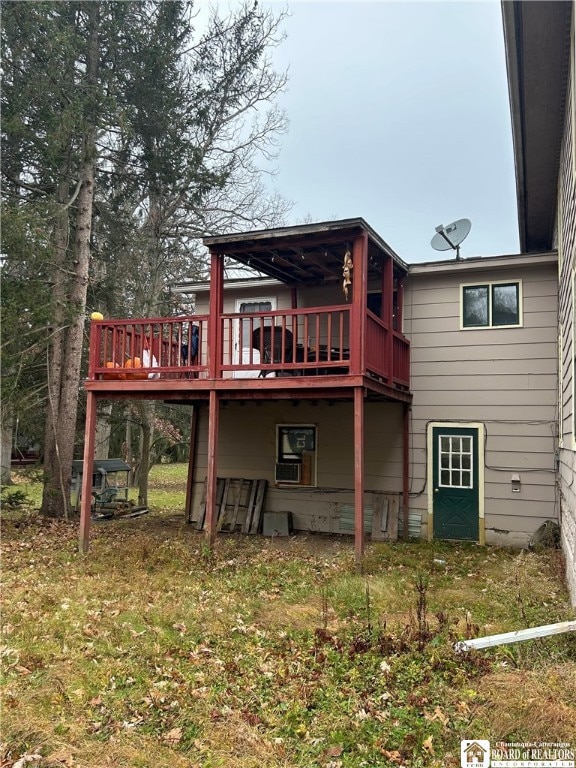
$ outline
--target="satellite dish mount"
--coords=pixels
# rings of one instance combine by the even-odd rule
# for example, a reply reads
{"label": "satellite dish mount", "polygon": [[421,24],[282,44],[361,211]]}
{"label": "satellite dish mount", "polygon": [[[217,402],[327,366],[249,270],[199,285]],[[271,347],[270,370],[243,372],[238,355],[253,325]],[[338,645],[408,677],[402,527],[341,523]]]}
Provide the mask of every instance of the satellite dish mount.
{"label": "satellite dish mount", "polygon": [[460,261],[460,245],[470,232],[471,228],[471,221],[468,219],[460,219],[446,226],[440,225],[434,229],[437,231],[431,241],[431,245],[435,250],[442,251],[451,249],[456,251],[456,259]]}

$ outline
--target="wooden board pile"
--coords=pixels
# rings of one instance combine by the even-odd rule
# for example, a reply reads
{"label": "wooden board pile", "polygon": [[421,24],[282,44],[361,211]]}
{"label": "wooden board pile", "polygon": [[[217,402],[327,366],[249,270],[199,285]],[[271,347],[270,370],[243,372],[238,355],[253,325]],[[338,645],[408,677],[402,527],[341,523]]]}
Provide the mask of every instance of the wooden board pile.
{"label": "wooden board pile", "polygon": [[[216,496],[216,525],[217,531],[228,532],[239,532],[253,535],[261,532],[263,504],[267,486],[267,479],[218,478]],[[198,517],[195,525],[197,530],[204,530],[206,521],[206,481]]]}

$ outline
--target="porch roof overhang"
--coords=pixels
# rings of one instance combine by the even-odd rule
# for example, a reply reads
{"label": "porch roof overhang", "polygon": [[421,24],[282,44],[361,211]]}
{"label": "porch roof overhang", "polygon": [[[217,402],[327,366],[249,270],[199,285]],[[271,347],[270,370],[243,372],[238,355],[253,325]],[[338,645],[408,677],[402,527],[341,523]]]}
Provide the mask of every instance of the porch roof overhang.
{"label": "porch roof overhang", "polygon": [[381,276],[387,259],[392,258],[396,275],[406,275],[408,267],[390,247],[361,217],[334,221],[230,234],[204,238],[203,243],[214,253],[226,256],[255,271],[290,285],[309,285],[341,282],[343,262],[346,250],[351,249],[353,240],[365,231],[368,236],[368,278]]}
{"label": "porch roof overhang", "polygon": [[548,251],[553,245],[560,153],[564,121],[566,86],[569,65],[571,0],[534,0],[530,2],[519,0],[503,0],[502,9],[515,161],[520,245],[523,252]]}

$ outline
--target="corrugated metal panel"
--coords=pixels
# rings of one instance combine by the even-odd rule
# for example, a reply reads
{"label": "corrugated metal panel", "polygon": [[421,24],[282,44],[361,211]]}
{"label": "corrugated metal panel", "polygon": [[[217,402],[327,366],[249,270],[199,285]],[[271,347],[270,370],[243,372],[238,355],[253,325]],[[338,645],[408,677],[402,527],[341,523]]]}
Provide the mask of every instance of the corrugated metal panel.
{"label": "corrugated metal panel", "polygon": [[[422,534],[421,529],[421,510],[411,510],[409,513],[409,524],[408,528],[409,534],[409,538],[421,538]],[[399,539],[403,537],[403,519],[402,514],[399,515],[398,535]]]}
{"label": "corrugated metal panel", "polygon": [[[354,522],[354,505],[350,504],[338,504],[339,516],[339,532],[344,533],[353,534],[355,529]],[[364,532],[368,534],[372,534],[373,518],[373,507],[364,507]]]}
{"label": "corrugated metal panel", "polygon": [[[338,504],[339,516],[339,532],[343,533],[354,534],[354,505],[350,504]],[[421,514],[420,510],[412,510],[409,515],[409,538],[420,538],[422,534],[421,529]],[[373,524],[373,507],[364,507],[364,532],[371,535]],[[403,527],[402,515],[400,513],[399,518],[398,535],[402,539]]]}

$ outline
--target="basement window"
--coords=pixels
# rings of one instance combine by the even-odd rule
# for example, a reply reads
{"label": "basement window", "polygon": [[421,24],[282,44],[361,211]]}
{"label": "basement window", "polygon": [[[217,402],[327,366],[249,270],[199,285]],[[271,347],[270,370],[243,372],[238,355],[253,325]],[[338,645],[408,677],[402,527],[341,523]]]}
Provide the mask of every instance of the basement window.
{"label": "basement window", "polygon": [[473,285],[462,285],[461,308],[462,328],[509,327],[517,327],[521,325],[521,284],[518,280],[514,282],[495,282]]}
{"label": "basement window", "polygon": [[316,425],[283,425],[277,425],[277,452],[275,470],[275,481],[277,485],[286,486],[316,486],[316,461],[317,429]]}

